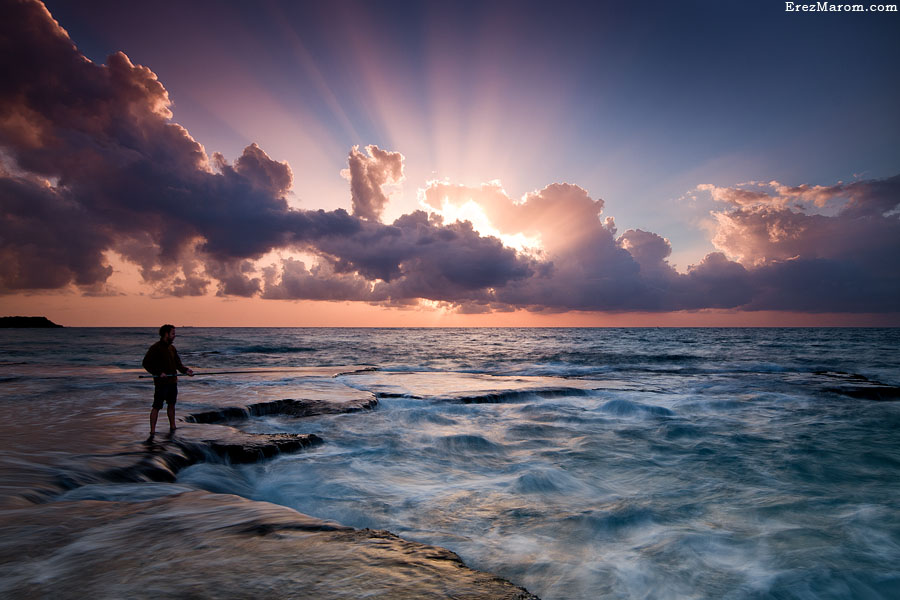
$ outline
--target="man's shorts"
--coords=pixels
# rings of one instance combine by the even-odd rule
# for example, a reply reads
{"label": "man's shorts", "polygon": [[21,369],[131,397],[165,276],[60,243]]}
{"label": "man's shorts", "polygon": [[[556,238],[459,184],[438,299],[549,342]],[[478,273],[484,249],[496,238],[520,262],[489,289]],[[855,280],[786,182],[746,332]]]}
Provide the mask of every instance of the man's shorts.
{"label": "man's shorts", "polygon": [[178,391],[177,384],[160,383],[155,386],[154,395],[153,409],[158,410],[162,408],[164,402],[170,405],[175,406]]}

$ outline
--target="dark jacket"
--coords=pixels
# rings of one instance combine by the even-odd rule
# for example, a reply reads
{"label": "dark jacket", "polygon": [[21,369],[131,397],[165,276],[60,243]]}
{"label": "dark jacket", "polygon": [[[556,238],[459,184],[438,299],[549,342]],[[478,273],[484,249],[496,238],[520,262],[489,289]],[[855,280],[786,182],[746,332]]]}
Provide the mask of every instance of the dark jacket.
{"label": "dark jacket", "polygon": [[166,379],[160,379],[159,375],[163,374],[175,376],[176,372],[187,373],[187,368],[183,365],[176,349],[173,345],[161,340],[151,346],[147,352],[142,362],[142,366],[151,374],[155,376],[154,383],[176,383],[178,378],[174,378],[167,382]]}

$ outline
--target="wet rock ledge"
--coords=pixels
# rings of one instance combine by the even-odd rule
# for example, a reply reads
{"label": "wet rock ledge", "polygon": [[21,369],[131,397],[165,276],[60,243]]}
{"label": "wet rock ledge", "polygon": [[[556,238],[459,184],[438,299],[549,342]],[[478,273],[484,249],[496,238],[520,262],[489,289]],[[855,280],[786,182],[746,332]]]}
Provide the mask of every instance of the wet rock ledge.
{"label": "wet rock ledge", "polygon": [[358,530],[305,516],[288,508],[227,495],[195,491],[146,502],[112,502],[98,501],[58,502],[0,511],[0,595],[12,598],[176,598],[334,599],[379,598],[400,600],[418,598],[536,600],[535,596],[503,579],[467,568],[456,554],[442,548],[406,541],[386,531]]}
{"label": "wet rock ledge", "polygon": [[119,457],[118,465],[92,472],[71,473],[66,480],[60,482],[63,489],[71,489],[87,484],[107,482],[117,483],[134,482],[175,482],[178,471],[196,463],[212,460],[238,464],[258,462],[281,453],[295,452],[324,442],[316,434],[251,434],[223,425],[182,425],[173,435],[157,435],[153,440],[147,440],[143,451],[122,453]]}
{"label": "wet rock ledge", "polygon": [[298,418],[318,415],[350,413],[375,408],[378,403],[377,399],[369,393],[365,397],[342,400],[323,399],[319,398],[293,399],[285,399],[256,403],[245,406],[228,406],[190,414],[185,417],[185,421],[191,423],[211,423],[234,422],[246,420],[252,417],[279,415]]}
{"label": "wet rock ledge", "polygon": [[[248,433],[220,423],[235,423],[249,419],[253,416],[280,415],[297,418],[326,414],[350,413],[374,408],[378,402],[372,394],[357,392],[349,398],[339,400],[314,397],[303,399],[285,399],[244,405],[224,405],[186,415],[183,422],[173,434],[160,433],[144,442],[141,448],[131,448],[81,469],[73,469],[57,482],[63,490],[70,490],[84,485],[107,482],[115,483],[138,482],[174,482],[179,471],[193,464],[210,460],[239,464],[258,462],[280,454],[294,452],[323,443],[323,439],[314,434],[296,434],[280,433],[272,434]],[[166,431],[166,423],[160,423],[161,431]]]}
{"label": "wet rock ledge", "polygon": [[[142,443],[129,441],[107,453],[91,456],[71,466],[56,479],[57,491],[68,491],[88,484],[150,482],[173,482],[180,470],[199,462],[251,463],[271,458],[279,454],[294,452],[323,443],[322,439],[314,434],[248,433],[232,427],[253,417],[282,416],[295,419],[320,415],[351,413],[374,409],[379,402],[373,394],[343,385],[332,380],[336,375],[368,371],[371,367],[346,367],[306,369],[307,380],[294,390],[296,398],[272,398],[257,392],[239,398],[214,398],[203,404],[193,404],[193,410],[179,419],[178,429],[172,434],[168,433],[164,415],[160,420],[158,434]],[[55,495],[52,490],[31,490],[21,494],[29,501],[42,502]],[[263,385],[263,394],[271,394]]]}

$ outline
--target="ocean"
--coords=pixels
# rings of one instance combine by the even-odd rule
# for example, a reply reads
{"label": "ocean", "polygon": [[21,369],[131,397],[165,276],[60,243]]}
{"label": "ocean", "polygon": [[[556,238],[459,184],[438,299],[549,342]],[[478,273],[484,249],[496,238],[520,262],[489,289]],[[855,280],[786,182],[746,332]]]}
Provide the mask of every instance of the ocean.
{"label": "ocean", "polygon": [[[470,567],[500,575],[546,600],[615,598],[780,599],[899,598],[900,590],[900,329],[679,329],[447,329],[179,328],[175,343],[185,364],[199,372],[256,371],[184,378],[180,385],[178,417],[217,406],[303,396],[373,394],[379,401],[374,410],[300,418],[272,415],[249,418],[233,425],[254,433],[315,433],[323,444],[250,465],[208,460],[180,470],[173,493],[188,487],[273,503],[351,527],[388,530],[403,538],[451,549]],[[0,329],[0,401],[7,419],[0,429],[0,491],[8,495],[32,488],[46,491],[68,471],[86,471],[108,443],[145,434],[152,384],[139,378],[141,357],[157,334],[150,328]],[[311,377],[303,368],[363,366],[334,377]],[[93,485],[90,497],[104,499],[103,485]],[[110,498],[130,492],[110,483]]]}

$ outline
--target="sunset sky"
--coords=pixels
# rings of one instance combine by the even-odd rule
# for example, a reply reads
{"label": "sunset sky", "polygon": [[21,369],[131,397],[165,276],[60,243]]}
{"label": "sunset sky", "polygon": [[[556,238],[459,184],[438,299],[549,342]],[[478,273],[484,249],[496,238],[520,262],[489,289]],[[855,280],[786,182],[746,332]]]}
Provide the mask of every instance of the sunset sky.
{"label": "sunset sky", "polygon": [[900,325],[900,12],[786,12],[784,1],[510,2],[180,1],[0,0],[0,315],[43,315],[63,325],[338,326]]}

